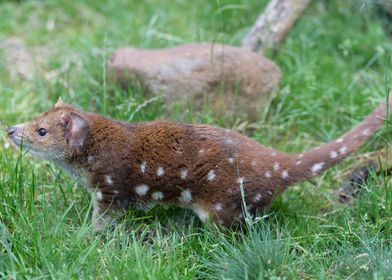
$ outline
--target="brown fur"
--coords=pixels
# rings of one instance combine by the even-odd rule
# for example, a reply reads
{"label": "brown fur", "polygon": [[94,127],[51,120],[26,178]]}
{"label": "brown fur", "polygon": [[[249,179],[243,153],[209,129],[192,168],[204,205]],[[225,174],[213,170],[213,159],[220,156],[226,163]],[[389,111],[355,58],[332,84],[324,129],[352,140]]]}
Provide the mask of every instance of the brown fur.
{"label": "brown fur", "polygon": [[[380,127],[385,116],[385,103],[382,104],[360,124],[337,140],[331,142],[299,155],[280,152],[263,146],[249,138],[235,132],[207,125],[194,125],[178,123],[170,121],[157,121],[133,124],[108,119],[97,114],[83,112],[59,100],[53,109],[37,117],[31,122],[19,125],[8,129],[9,135],[17,145],[23,144],[34,154],[59,163],[72,174],[83,178],[93,195],[94,205],[93,221],[97,229],[102,228],[114,212],[128,208],[131,204],[143,207],[152,203],[174,204],[193,209],[203,222],[207,217],[227,226],[243,219],[243,207],[240,185],[243,184],[246,204],[251,214],[255,214],[269,204],[273,195],[284,191],[286,187],[300,181],[316,176],[345,158],[348,154],[357,149]],[[45,128],[47,132],[46,136],[40,136],[37,132],[39,128]]]}

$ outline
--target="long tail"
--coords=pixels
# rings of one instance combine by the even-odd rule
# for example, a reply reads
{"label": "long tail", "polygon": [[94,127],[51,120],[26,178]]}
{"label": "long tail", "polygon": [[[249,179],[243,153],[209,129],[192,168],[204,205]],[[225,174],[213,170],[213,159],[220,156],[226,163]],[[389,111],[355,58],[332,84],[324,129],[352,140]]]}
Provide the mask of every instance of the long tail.
{"label": "long tail", "polygon": [[[341,161],[354,151],[361,147],[380,127],[385,121],[387,117],[386,101],[384,101],[362,122],[336,140],[323,145],[316,148],[294,156],[290,170],[290,174],[296,179],[293,180],[298,181],[305,180],[316,176]],[[390,92],[389,101],[389,108],[392,108],[392,95]]]}

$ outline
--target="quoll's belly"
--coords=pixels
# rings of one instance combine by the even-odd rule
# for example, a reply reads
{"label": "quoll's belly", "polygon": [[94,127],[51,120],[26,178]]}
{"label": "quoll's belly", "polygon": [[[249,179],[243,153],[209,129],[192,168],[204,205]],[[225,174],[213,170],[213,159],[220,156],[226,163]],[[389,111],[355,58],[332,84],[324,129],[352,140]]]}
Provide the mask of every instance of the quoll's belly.
{"label": "quoll's belly", "polygon": [[143,210],[149,209],[157,204],[173,204],[193,209],[203,222],[208,218],[216,219],[220,223],[228,225],[234,221],[243,219],[243,198],[241,192],[241,185],[243,186],[245,202],[249,213],[254,215],[268,205],[273,195],[271,183],[266,182],[266,176],[261,163],[253,159],[241,159],[228,156],[215,162],[207,161],[203,164],[197,160],[191,168],[166,166],[145,161],[138,164],[137,171],[130,174],[114,170],[109,174],[101,175],[99,180],[93,181],[92,185],[98,186],[95,191],[100,208],[110,208],[114,210],[126,209],[133,206]]}

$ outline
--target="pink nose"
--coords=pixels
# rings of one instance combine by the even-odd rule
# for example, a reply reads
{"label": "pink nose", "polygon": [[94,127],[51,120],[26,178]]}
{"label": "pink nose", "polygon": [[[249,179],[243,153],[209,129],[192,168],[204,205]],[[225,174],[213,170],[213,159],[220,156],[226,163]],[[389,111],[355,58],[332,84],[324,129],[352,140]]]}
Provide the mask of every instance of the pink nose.
{"label": "pink nose", "polygon": [[7,127],[7,132],[9,137],[11,137],[16,131],[17,130],[16,127],[9,127],[8,129]]}

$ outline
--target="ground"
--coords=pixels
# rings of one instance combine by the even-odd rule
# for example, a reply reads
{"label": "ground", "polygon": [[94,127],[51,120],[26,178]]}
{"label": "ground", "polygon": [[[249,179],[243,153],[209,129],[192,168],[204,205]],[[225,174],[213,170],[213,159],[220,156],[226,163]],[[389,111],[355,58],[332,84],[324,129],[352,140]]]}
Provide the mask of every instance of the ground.
{"label": "ground", "polygon": [[[7,126],[24,121],[52,106],[60,95],[66,101],[85,109],[128,121],[143,121],[166,117],[180,121],[209,123],[229,128],[243,128],[246,120],[214,117],[208,105],[200,112],[178,106],[167,116],[159,100],[146,100],[139,89],[124,91],[106,86],[104,66],[112,50],[127,45],[156,48],[188,42],[220,42],[237,46],[266,2],[254,0],[142,1],[73,1],[60,0],[56,1],[0,1],[0,43],[11,37],[23,40],[39,57],[34,60],[33,75],[11,75],[7,70],[4,48],[0,54],[0,276],[5,279],[43,278],[191,279],[362,279],[390,279],[392,274],[391,254],[392,204],[392,185],[385,176],[375,176],[363,187],[360,195],[349,205],[341,205],[331,192],[339,185],[335,175],[350,165],[350,159],[311,182],[297,184],[275,200],[261,218],[242,232],[228,232],[210,225],[201,225],[191,213],[177,208],[155,208],[147,212],[131,211],[114,230],[95,235],[90,226],[91,206],[88,193],[58,167],[13,149],[4,131]],[[391,48],[388,21],[373,0],[319,1],[313,2],[278,52],[268,54],[281,68],[283,77],[279,90],[268,109],[261,112],[257,122],[243,132],[263,144],[289,152],[299,152],[336,138],[362,119],[385,97],[390,83]],[[361,151],[369,151],[379,146],[389,146],[387,128],[383,128]]]}

